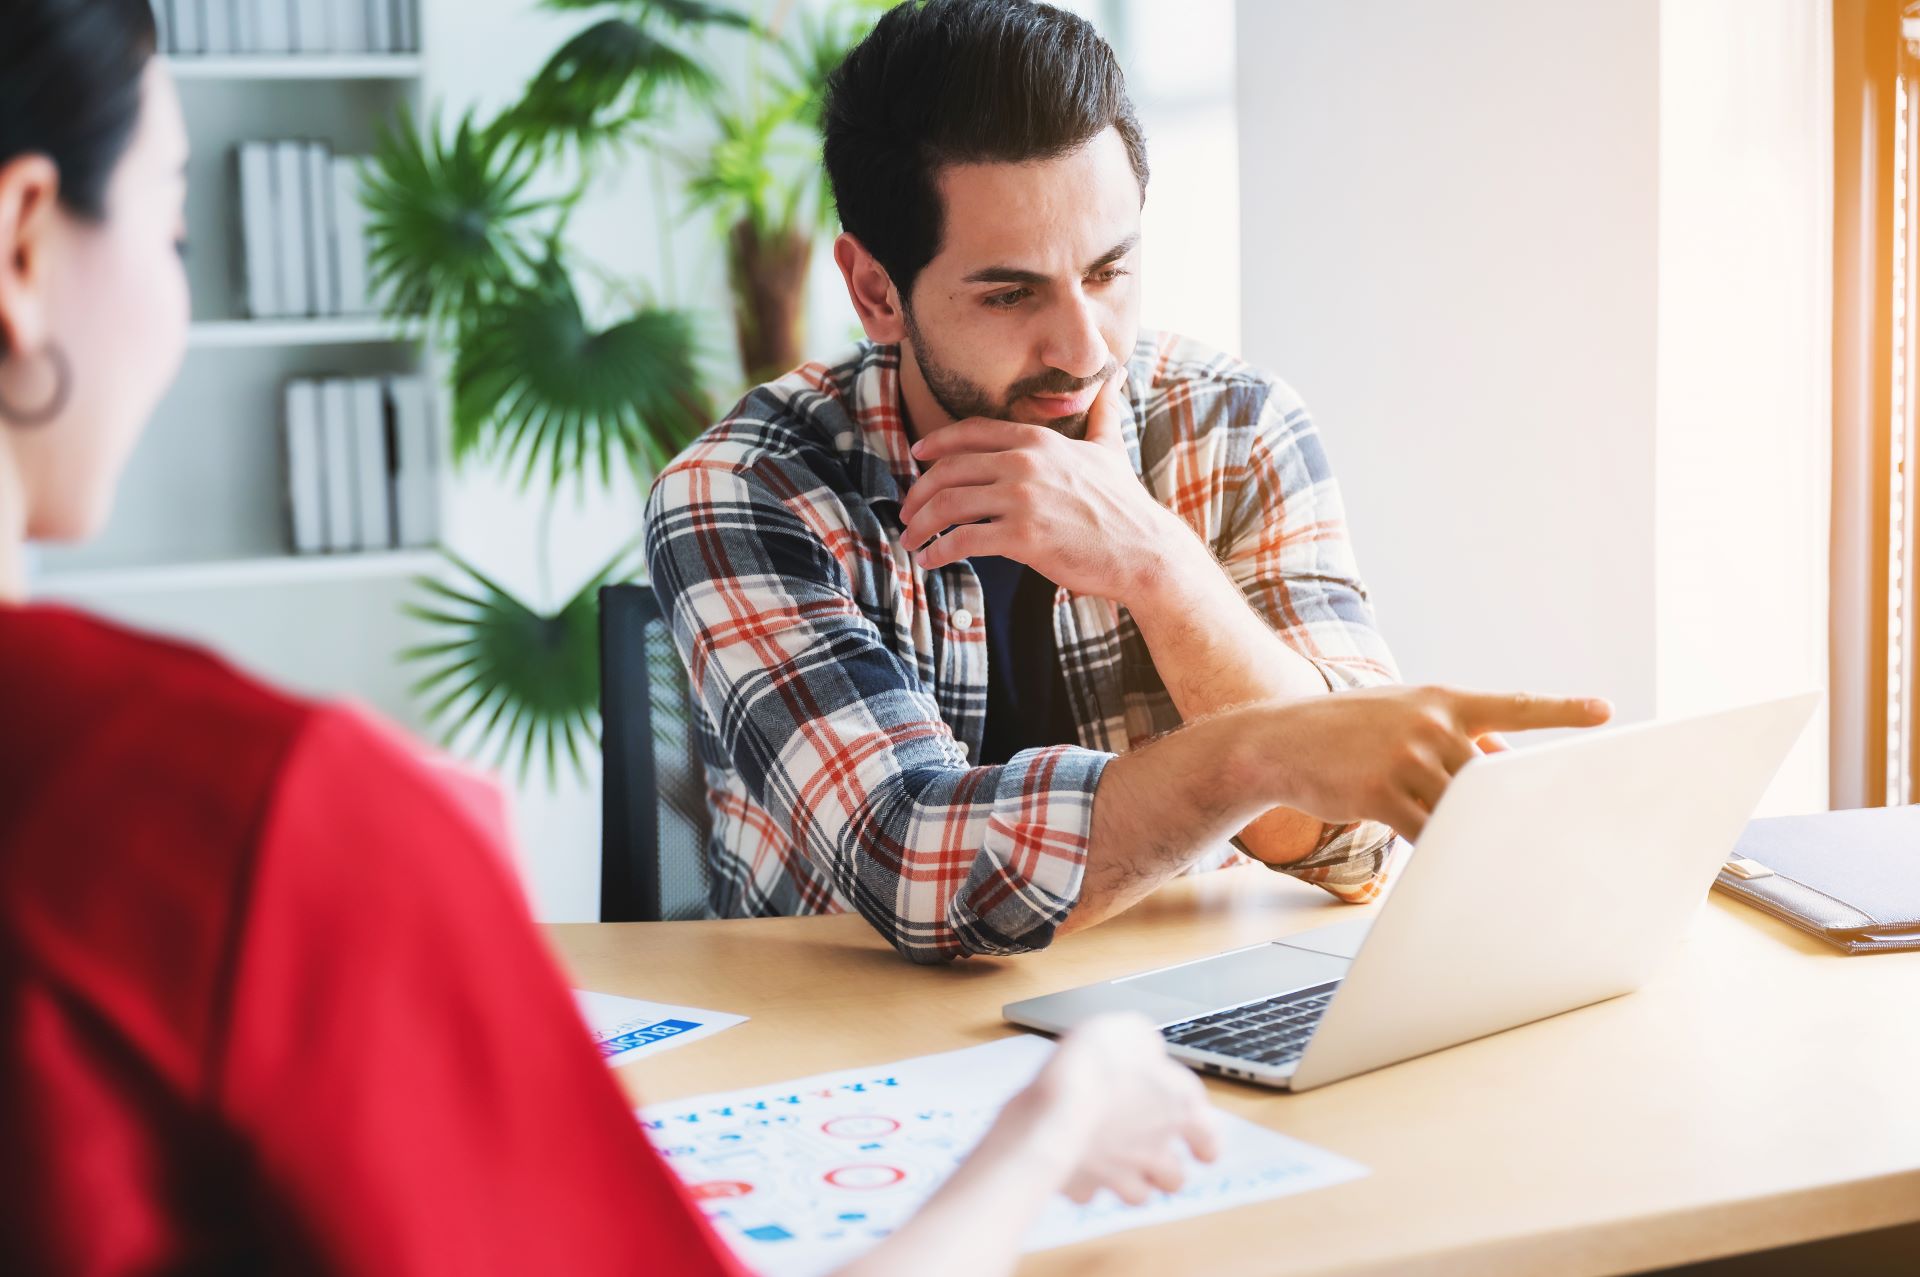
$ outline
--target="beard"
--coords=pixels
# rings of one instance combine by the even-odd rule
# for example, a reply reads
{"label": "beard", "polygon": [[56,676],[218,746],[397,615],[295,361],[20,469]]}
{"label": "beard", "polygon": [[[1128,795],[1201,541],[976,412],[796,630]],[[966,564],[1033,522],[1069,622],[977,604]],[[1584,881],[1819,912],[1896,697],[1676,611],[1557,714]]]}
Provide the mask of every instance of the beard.
{"label": "beard", "polygon": [[[1077,378],[1057,369],[1017,381],[1001,395],[993,395],[983,385],[941,361],[928,344],[909,306],[903,309],[911,353],[934,400],[953,422],[972,417],[1014,422],[1013,405],[1022,398],[1034,394],[1071,394],[1105,382],[1117,373],[1120,365],[1110,357],[1106,366],[1093,378]],[[1085,438],[1088,412],[1037,422],[1077,440]]]}

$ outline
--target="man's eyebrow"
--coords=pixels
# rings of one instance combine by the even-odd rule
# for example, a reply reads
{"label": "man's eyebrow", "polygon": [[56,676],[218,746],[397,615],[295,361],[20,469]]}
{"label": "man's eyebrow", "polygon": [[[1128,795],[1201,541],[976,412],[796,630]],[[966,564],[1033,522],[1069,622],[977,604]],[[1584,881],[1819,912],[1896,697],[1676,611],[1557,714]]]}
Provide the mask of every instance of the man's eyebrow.
{"label": "man's eyebrow", "polygon": [[[995,266],[977,270],[964,277],[964,283],[1011,284],[1035,286],[1047,283],[1049,278],[1043,273],[1011,267]],[[1083,269],[1083,274],[1096,271],[1126,256],[1136,247],[1139,237],[1137,232],[1113,247]]]}

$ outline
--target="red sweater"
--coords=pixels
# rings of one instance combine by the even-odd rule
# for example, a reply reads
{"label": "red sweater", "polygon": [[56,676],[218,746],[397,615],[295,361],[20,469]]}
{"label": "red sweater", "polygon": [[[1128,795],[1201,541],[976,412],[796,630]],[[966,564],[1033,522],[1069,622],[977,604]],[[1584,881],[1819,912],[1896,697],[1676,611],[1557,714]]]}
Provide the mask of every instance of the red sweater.
{"label": "red sweater", "polygon": [[0,1256],[8,1272],[127,1274],[190,1269],[346,1273],[719,1273],[737,1268],[647,1141],[585,1032],[490,835],[393,734],[350,712],[281,696],[205,655],[55,608],[0,608]]}

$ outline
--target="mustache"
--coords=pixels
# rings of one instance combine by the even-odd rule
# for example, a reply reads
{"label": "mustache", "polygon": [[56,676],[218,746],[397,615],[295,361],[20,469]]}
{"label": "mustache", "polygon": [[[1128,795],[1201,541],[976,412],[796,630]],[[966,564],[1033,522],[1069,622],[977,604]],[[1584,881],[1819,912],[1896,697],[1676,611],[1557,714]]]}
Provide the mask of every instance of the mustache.
{"label": "mustache", "polygon": [[1057,395],[1071,395],[1092,386],[1104,383],[1119,372],[1119,363],[1110,361],[1098,374],[1089,378],[1077,378],[1056,369],[1015,383],[1008,392],[1007,399],[1009,403],[1028,395],[1040,394]]}

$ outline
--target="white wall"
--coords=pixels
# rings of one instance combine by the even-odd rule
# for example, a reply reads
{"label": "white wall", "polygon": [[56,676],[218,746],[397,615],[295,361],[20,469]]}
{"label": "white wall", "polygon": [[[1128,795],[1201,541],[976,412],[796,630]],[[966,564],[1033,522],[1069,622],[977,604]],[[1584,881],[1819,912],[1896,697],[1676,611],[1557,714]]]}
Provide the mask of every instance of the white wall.
{"label": "white wall", "polygon": [[[1296,384],[1324,429],[1383,625],[1410,679],[1610,695],[1628,720],[1824,684],[1824,476],[1808,468],[1824,450],[1825,359],[1824,60],[1811,36],[1826,22],[1819,0],[1543,4],[1530,0],[1242,0],[1237,10],[1246,353]],[[1769,802],[1777,809],[1824,805],[1824,757],[1817,740],[1794,760]]]}
{"label": "white wall", "polygon": [[[1830,468],[1832,17],[1826,0],[1671,0],[1662,7],[1659,348],[1655,482],[1656,528],[1657,702],[1663,713],[1682,713],[1826,684],[1828,503]],[[1805,811],[1826,806],[1826,733],[1806,732],[1768,799],[1773,809]]]}
{"label": "white wall", "polygon": [[1141,318],[1144,327],[1179,332],[1223,350],[1239,350],[1241,314],[1237,172],[1237,125],[1231,69],[1235,37],[1233,0],[1185,0],[1176,6],[1163,0],[1109,0],[1102,6],[1083,6],[1117,48],[1147,143],[1152,176],[1142,216]]}
{"label": "white wall", "polygon": [[1653,710],[1652,420],[1655,403],[1658,16],[1652,0],[1581,6],[1513,0],[1351,0],[1335,5],[1288,0],[1239,6],[1246,353],[1293,383],[1317,417],[1343,485],[1362,565],[1406,678],[1608,694],[1630,718]]}

